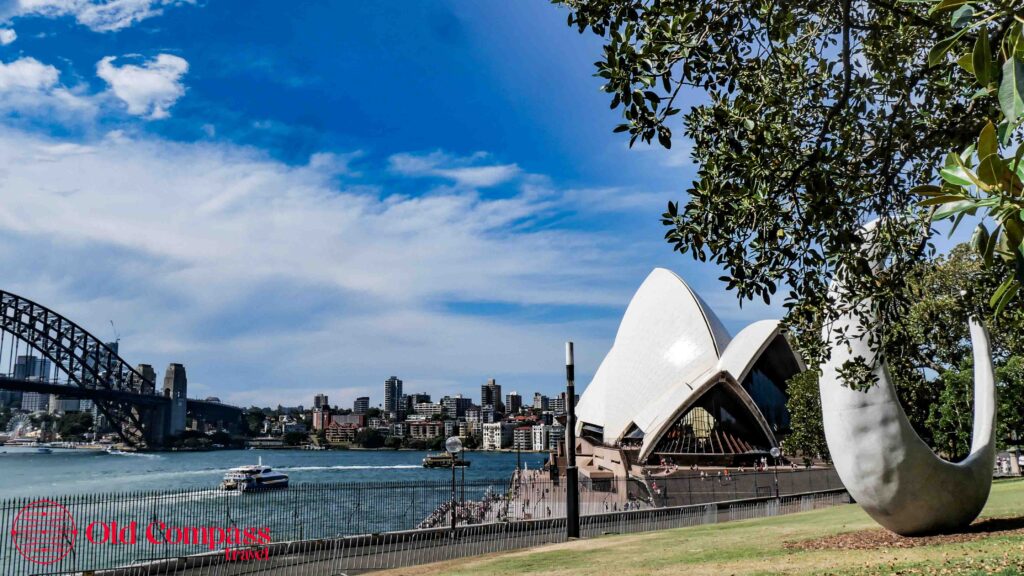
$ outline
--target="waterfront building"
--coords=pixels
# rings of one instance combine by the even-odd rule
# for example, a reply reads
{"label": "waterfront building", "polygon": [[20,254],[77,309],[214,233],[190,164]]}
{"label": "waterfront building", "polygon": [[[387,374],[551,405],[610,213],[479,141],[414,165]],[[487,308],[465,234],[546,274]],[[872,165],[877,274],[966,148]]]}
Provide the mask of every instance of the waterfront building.
{"label": "waterfront building", "polygon": [[366,414],[361,414],[351,413],[349,414],[336,414],[331,416],[331,422],[335,422],[341,424],[352,424],[361,428],[366,426]]}
{"label": "waterfront building", "polygon": [[533,450],[533,445],[532,441],[533,437],[532,426],[520,426],[513,429],[513,447],[518,450]]}
{"label": "waterfront building", "polygon": [[353,413],[358,414],[366,414],[369,409],[369,397],[359,397],[354,400],[353,406]]}
{"label": "waterfront building", "polygon": [[455,396],[446,396],[442,399],[442,403],[448,416],[454,418],[461,418],[466,416],[466,411],[472,406],[472,402],[470,398],[463,397],[462,393]]}
{"label": "waterfront building", "polygon": [[403,439],[408,436],[408,425],[404,422],[395,422],[390,425],[390,435],[398,438]]}
{"label": "waterfront building", "polygon": [[621,461],[623,465],[665,461],[681,464],[742,465],[762,460],[789,430],[789,415],[786,409],[787,381],[805,367],[776,320],[756,321],[732,337],[712,311],[680,277],[665,269],[655,269],[642,284],[627,308],[613,344],[579,402],[576,412],[580,454],[594,455],[593,461]]}
{"label": "waterfront building", "polygon": [[409,437],[415,440],[429,440],[443,435],[445,430],[444,422],[433,420],[427,420],[425,421],[408,423],[408,430]]}
{"label": "waterfront building", "polygon": [[401,404],[402,390],[403,382],[395,376],[392,376],[385,381],[384,388],[384,403],[383,410],[386,415],[393,419],[400,419],[399,413],[403,411]]}
{"label": "waterfront building", "polygon": [[480,415],[480,421],[483,423],[491,423],[499,421],[500,419],[499,415],[496,413],[496,409],[493,405],[489,405],[481,408]]}
{"label": "waterfront building", "polygon": [[431,395],[424,393],[415,393],[413,394],[403,395],[403,399],[402,403],[403,411],[407,414],[411,414],[415,412],[415,405],[422,403],[431,403]]}
{"label": "waterfront building", "polygon": [[505,396],[505,407],[508,414],[513,415],[517,414],[521,411],[522,405],[522,396],[515,391],[513,391]]}
{"label": "waterfront building", "polygon": [[350,444],[355,442],[358,433],[359,427],[353,424],[345,423],[332,422],[325,430],[325,436],[328,443],[333,444],[341,444],[345,443]]}
{"label": "waterfront building", "polygon": [[481,385],[481,408],[485,409],[490,406],[496,413],[504,413],[501,394],[501,386],[497,384],[494,378],[488,380],[485,384]]}
{"label": "waterfront building", "polygon": [[20,408],[22,404],[22,397],[23,393],[21,392],[6,390],[0,390],[0,408]]}
{"label": "waterfront building", "polygon": [[533,405],[533,409],[545,411],[549,409],[549,398],[543,395],[538,392],[534,393]]}
{"label": "waterfront building", "polygon": [[495,450],[510,447],[513,441],[514,424],[506,422],[483,423],[482,430],[482,448],[485,450]]}
{"label": "waterfront building", "polygon": [[329,407],[328,396],[325,394],[316,394],[314,398],[314,409],[318,409],[322,408]]}

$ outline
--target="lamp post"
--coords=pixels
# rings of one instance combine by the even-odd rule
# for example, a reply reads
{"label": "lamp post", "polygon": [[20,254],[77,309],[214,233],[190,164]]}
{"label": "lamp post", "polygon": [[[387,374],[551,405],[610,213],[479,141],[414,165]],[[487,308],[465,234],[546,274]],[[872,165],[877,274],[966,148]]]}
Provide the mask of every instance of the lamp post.
{"label": "lamp post", "polygon": [[456,483],[455,474],[456,462],[458,455],[463,449],[461,441],[457,436],[452,436],[447,439],[445,443],[445,448],[451,458],[451,526],[453,537],[454,537],[456,526]]}
{"label": "lamp post", "polygon": [[579,538],[579,518],[578,471],[576,465],[575,432],[574,353],[573,342],[569,341],[565,345],[567,382],[566,391],[566,404],[567,408],[566,425],[567,466],[566,471],[566,486],[567,538]]}
{"label": "lamp post", "polygon": [[772,447],[770,450],[770,454],[773,459],[774,476],[775,492],[775,497],[778,498],[779,496],[779,483],[778,479],[777,468],[778,459],[782,453],[778,447]]}

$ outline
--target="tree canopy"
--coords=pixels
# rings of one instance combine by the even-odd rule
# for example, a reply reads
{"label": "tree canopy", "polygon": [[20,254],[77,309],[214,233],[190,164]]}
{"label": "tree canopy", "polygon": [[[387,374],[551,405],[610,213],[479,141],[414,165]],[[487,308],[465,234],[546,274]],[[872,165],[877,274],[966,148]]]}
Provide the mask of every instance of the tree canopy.
{"label": "tree canopy", "polygon": [[[679,252],[720,265],[726,272],[720,279],[743,300],[782,296],[787,318],[812,366],[825,356],[820,330],[844,310],[831,301],[826,287],[836,274],[843,277],[854,302],[870,298],[885,324],[903,315],[912,301],[904,281],[918,261],[931,256],[932,221],[992,210],[996,231],[978,231],[975,243],[990,265],[995,254],[1016,265],[997,269],[998,281],[982,304],[1005,305],[1017,290],[1012,282],[1023,271],[1020,163],[998,152],[1016,136],[1024,111],[1021,18],[1001,4],[955,0],[903,2],[897,0],[754,2],[711,0],[553,0],[569,8],[568,25],[603,37],[603,53],[594,66],[613,107],[622,110],[623,122],[613,129],[627,135],[631,146],[638,141],[671,147],[678,132],[693,142],[692,155],[699,169],[683,203],[672,202],[662,217],[668,242]],[[880,217],[875,244],[888,265],[877,279],[863,248],[862,225]]]}

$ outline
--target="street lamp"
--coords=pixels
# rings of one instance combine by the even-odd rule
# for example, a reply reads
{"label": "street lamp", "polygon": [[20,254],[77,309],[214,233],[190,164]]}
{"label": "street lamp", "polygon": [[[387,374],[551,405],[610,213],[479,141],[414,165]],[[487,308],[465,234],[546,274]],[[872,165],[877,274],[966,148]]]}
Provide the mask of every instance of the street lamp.
{"label": "street lamp", "polygon": [[456,528],[456,491],[455,472],[456,462],[459,453],[464,449],[461,440],[456,436],[451,436],[445,442],[445,448],[451,458],[451,527],[453,534]]}
{"label": "street lamp", "polygon": [[781,450],[777,447],[773,446],[770,450],[770,454],[773,458],[774,473],[775,493],[776,498],[780,497],[779,496],[779,484],[778,480],[777,467],[778,459],[781,455]]}

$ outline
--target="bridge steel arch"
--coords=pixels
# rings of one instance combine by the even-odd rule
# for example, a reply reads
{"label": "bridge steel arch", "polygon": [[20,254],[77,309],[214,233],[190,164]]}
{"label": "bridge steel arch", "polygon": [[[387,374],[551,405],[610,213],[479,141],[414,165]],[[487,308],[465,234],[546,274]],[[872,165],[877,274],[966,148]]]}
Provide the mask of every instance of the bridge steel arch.
{"label": "bridge steel arch", "polygon": [[[12,293],[0,290],[0,329],[27,343],[66,374],[71,384],[80,388],[142,394],[155,389],[155,383],[146,378],[108,346],[78,324],[42,305]],[[144,420],[139,408],[128,401],[103,399],[94,399],[96,406],[125,443],[135,446],[146,445]]]}

